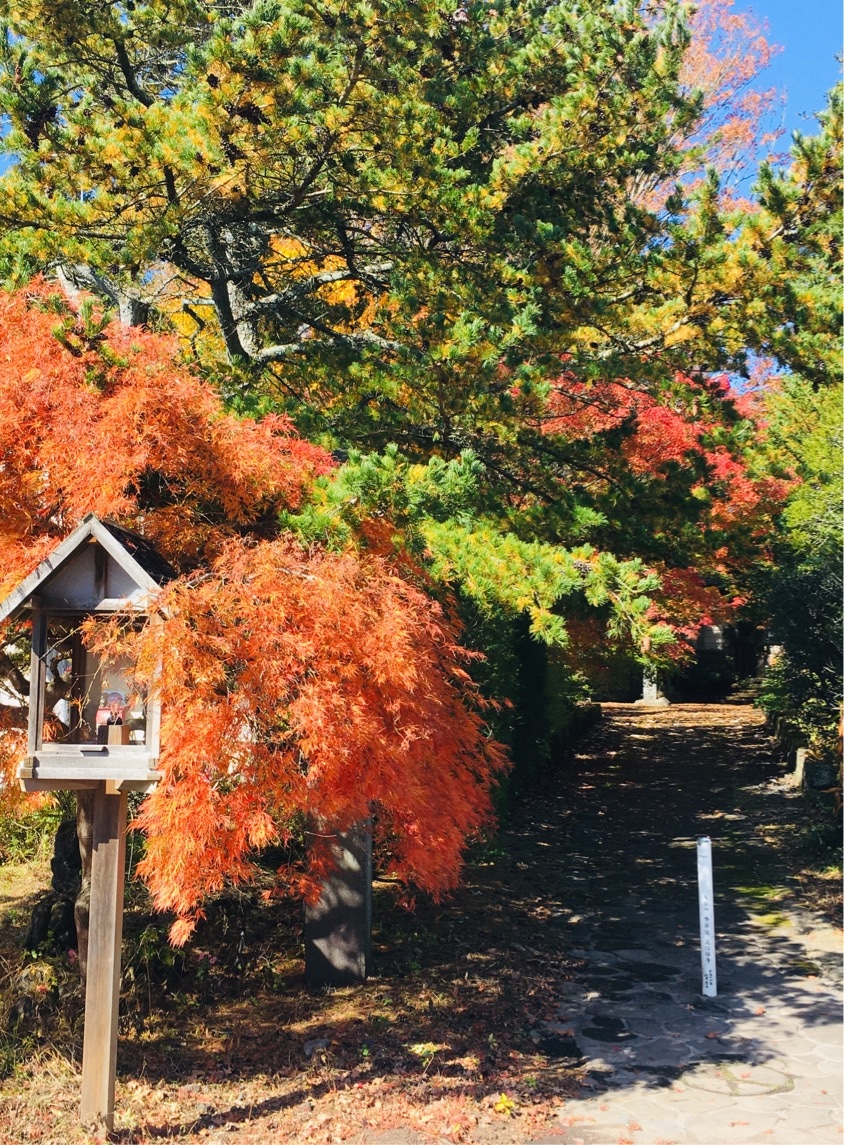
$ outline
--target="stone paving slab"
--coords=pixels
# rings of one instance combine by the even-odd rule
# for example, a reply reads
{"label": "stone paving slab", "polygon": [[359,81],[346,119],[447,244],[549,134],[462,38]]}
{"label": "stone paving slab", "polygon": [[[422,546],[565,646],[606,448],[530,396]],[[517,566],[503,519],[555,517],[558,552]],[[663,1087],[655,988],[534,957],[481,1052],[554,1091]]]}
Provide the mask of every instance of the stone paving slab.
{"label": "stone paving slab", "polygon": [[[789,937],[789,950],[767,950],[765,930],[745,939],[755,957],[734,960],[726,977],[731,992],[710,1000],[690,991],[683,963],[656,945],[647,959],[625,955],[608,960],[606,951],[583,948],[584,978],[590,980],[589,964],[616,972],[604,978],[603,995],[566,991],[554,1028],[569,1028],[588,1062],[590,1087],[584,1089],[582,1099],[567,1102],[560,1123],[559,1145],[666,1145],[744,1145],[761,1140],[776,1145],[840,1145],[844,1140],[841,1123],[844,1058],[842,1050],[842,995],[837,983],[825,976],[795,977],[789,968],[801,936],[795,927]],[[658,998],[643,991],[615,1001],[606,1000],[615,978],[622,980],[635,960],[647,966],[674,966],[673,975],[662,980]],[[820,929],[827,950],[841,944],[840,933],[816,920],[812,941],[817,944]]]}

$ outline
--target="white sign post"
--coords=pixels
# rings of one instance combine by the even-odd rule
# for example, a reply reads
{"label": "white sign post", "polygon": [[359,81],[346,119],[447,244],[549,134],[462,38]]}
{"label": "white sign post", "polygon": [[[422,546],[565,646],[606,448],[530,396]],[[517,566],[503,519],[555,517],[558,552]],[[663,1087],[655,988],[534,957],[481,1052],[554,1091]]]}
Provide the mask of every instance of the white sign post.
{"label": "white sign post", "polygon": [[697,841],[697,858],[700,922],[702,978],[703,985],[702,992],[705,996],[715,997],[717,993],[714,917],[714,894],[711,841],[709,837],[700,837]]}

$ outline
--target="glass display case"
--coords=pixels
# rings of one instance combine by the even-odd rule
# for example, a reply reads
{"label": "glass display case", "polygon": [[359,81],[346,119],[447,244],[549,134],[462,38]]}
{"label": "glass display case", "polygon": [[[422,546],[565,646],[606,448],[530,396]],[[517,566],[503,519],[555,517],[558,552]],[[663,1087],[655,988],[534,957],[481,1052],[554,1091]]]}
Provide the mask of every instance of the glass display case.
{"label": "glass display case", "polygon": [[106,779],[136,787],[154,783],[159,746],[160,704],[135,677],[134,665],[125,659],[104,662],[84,644],[83,625],[92,617],[108,618],[118,614],[129,627],[149,623],[150,606],[161,586],[173,574],[144,538],[91,516],[0,605],[0,617],[31,621],[31,654],[28,752],[17,773],[26,790],[68,788]]}

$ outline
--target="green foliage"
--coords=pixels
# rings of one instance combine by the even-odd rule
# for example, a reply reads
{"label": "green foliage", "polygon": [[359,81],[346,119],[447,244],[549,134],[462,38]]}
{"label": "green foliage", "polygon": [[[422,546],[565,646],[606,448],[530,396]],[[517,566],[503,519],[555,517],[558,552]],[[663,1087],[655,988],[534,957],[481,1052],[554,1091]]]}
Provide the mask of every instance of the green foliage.
{"label": "green foliage", "polygon": [[[506,630],[557,650],[569,647],[573,619],[598,618],[590,635],[616,656],[656,671],[673,663],[677,628],[655,606],[662,569],[720,571],[722,549],[752,561],[766,537],[760,517],[733,511],[726,474],[744,431],[734,406],[701,380],[714,368],[740,368],[748,343],[784,354],[782,332],[828,321],[828,298],[815,308],[799,292],[835,268],[827,142],[805,142],[788,176],[764,173],[761,212],[753,220],[729,203],[718,171],[703,172],[706,77],[684,73],[690,41],[685,5],[577,0],[558,5],[512,0],[496,7],[453,0],[258,0],[218,8],[192,0],[140,0],[103,7],[75,0],[0,0],[0,109],[10,128],[0,143],[15,159],[2,179],[0,256],[13,279],[27,266],[58,266],[70,290],[90,290],[124,316],[140,312],[176,330],[237,413],[286,412],[303,434],[348,458],[284,524],[310,544],[384,553],[436,595],[457,598],[478,628],[477,646],[488,653]],[[794,298],[765,326],[756,299],[771,313],[783,273],[794,276]],[[587,670],[572,654],[565,668],[573,681]],[[96,340],[98,318],[88,313],[85,336]],[[836,121],[831,110],[823,130],[833,139]],[[680,618],[690,631],[703,613]]]}
{"label": "green foliage", "polygon": [[165,980],[172,974],[182,972],[186,961],[184,954],[173,947],[168,940],[167,926],[148,923],[141,932],[128,943],[128,949],[124,958],[125,972],[131,981],[141,978],[145,985],[157,984]]}
{"label": "green foliage", "polygon": [[[648,664],[673,637],[669,629],[650,620],[651,595],[661,582],[639,559],[623,561],[585,545],[569,550],[557,544],[523,540],[494,517],[483,514],[490,501],[483,466],[470,450],[450,462],[434,456],[426,465],[411,465],[392,444],[383,454],[362,454],[354,450],[335,474],[321,480],[311,501],[297,514],[287,513],[283,522],[306,540],[340,548],[353,543],[386,543],[414,554],[435,584],[456,591],[464,602],[471,602],[476,619],[502,617],[507,624],[526,617],[531,637],[549,645],[566,646],[565,599],[584,600],[593,610],[605,610],[607,639],[627,645]],[[382,521],[385,529],[373,531],[373,521]]]}
{"label": "green foliage", "polygon": [[0,1081],[15,1076],[19,1070],[23,1073],[38,1045],[38,1040],[33,1032],[20,1032],[15,1028],[1,1028],[0,1033]]}
{"label": "green foliage", "polygon": [[514,776],[500,786],[497,802],[501,813],[513,786],[526,782],[550,762],[555,746],[567,738],[578,703],[589,696],[589,682],[577,663],[578,654],[562,655],[569,643],[567,615],[595,615],[607,647],[630,659],[653,666],[674,637],[668,627],[651,619],[652,595],[660,580],[638,560],[622,561],[585,545],[569,550],[557,544],[525,540],[482,511],[490,502],[484,467],[470,450],[450,462],[434,456],[426,465],[409,463],[393,444],[382,454],[362,454],[353,450],[335,473],[319,482],[310,500],[295,514],[287,514],[283,522],[306,540],[341,549],[350,545],[387,547],[397,560],[410,558],[429,590],[457,603],[468,643],[485,657],[472,671],[484,693],[497,699],[502,706],[488,718],[494,737],[507,744],[515,764]]}
{"label": "green foliage", "polygon": [[783,173],[766,164],[762,168],[758,192],[762,210],[747,221],[741,247],[746,328],[751,345],[758,351],[776,357],[785,367],[815,385],[836,383],[841,377],[842,183],[842,88],[840,84],[830,93],[826,109],[818,115],[819,131],[813,135],[795,135],[789,169]]}
{"label": "green foliage", "polygon": [[38,260],[30,256],[24,242],[17,242],[4,247],[0,242],[0,287],[6,290],[16,289],[23,285],[39,272],[46,268],[38,264]]}
{"label": "green foliage", "polygon": [[844,534],[842,527],[842,389],[840,384],[816,391],[804,381],[792,377],[769,400],[769,443],[771,463],[790,468],[801,479],[786,504],[772,564],[759,576],[759,591],[771,615],[771,641],[783,645],[784,655],[769,669],[760,702],[767,712],[784,717],[812,741],[827,742],[835,737],[841,700],[842,601],[841,557]]}
{"label": "green foliage", "polygon": [[34,860],[43,861],[49,858],[52,852],[53,841],[57,827],[66,816],[66,809],[59,800],[53,799],[34,808],[16,807],[13,813],[0,813],[0,863],[22,863]]}
{"label": "green foliage", "polygon": [[[796,662],[785,652],[766,672],[759,698],[759,706],[770,715],[783,718],[791,728],[798,730],[810,743],[823,745],[834,741],[838,729],[840,694],[840,672],[836,665],[823,662],[805,633],[801,633]],[[809,587],[802,583],[801,588]]]}
{"label": "green foliage", "polygon": [[772,473],[798,479],[785,506],[769,564],[758,569],[754,588],[770,614],[771,641],[783,645],[784,653],[767,675],[760,703],[769,713],[783,717],[814,743],[822,745],[834,739],[841,701],[842,596],[842,390],[841,386],[842,164],[842,89],[840,84],[831,94],[816,135],[795,137],[789,169],[783,174],[764,167],[760,183],[761,213],[747,225],[744,264],[752,294],[746,311],[751,345],[775,356],[794,372],[768,395],[765,408],[766,434],[755,458]]}
{"label": "green foliage", "polygon": [[842,828],[840,811],[834,815],[830,813],[829,797],[824,798],[818,795],[808,796],[807,818],[808,822],[801,830],[798,841],[798,849],[801,857],[815,868],[825,871],[840,873],[842,868]]}
{"label": "green foliage", "polygon": [[308,503],[297,514],[287,513],[281,521],[308,542],[316,542],[337,549],[364,538],[365,528],[373,519],[388,521],[394,528],[394,541],[416,553],[423,551],[425,541],[420,525],[425,519],[467,521],[477,512],[481,497],[483,467],[470,450],[463,451],[457,458],[446,461],[436,455],[425,464],[411,464],[400,452],[397,445],[390,443],[382,453],[363,453],[355,449],[348,450],[345,461],[336,472],[318,483]]}
{"label": "green foliage", "polygon": [[797,378],[786,378],[769,396],[766,403],[766,450],[770,459],[785,471],[795,473],[800,482],[792,491],[783,512],[782,521],[789,546],[796,551],[826,560],[839,551],[842,537],[841,514],[842,486],[842,388],[839,382],[820,392]]}
{"label": "green foliage", "polygon": [[[61,264],[68,279],[114,304],[140,300],[188,337],[206,369],[219,375],[222,352],[238,374],[226,394],[245,407],[268,396],[310,436],[378,450],[395,440],[409,456],[456,455],[469,446],[506,481],[523,480],[527,460],[535,456],[535,416],[563,355],[578,378],[627,377],[646,387],[661,386],[689,357],[679,346],[690,336],[706,342],[697,282],[721,305],[700,266],[706,248],[721,241],[705,196],[688,197],[676,181],[694,160],[687,144],[699,125],[702,98],[680,76],[689,39],[681,5],[673,0],[656,8],[589,0],[553,5],[511,0],[494,10],[478,2],[379,0],[272,0],[215,8],[190,0],[97,6],[78,0],[5,0],[0,59],[0,107],[10,127],[0,144],[16,159],[2,179],[6,250],[27,252],[37,266]],[[569,463],[548,457],[558,487]],[[705,354],[725,357],[723,339],[714,339]]]}

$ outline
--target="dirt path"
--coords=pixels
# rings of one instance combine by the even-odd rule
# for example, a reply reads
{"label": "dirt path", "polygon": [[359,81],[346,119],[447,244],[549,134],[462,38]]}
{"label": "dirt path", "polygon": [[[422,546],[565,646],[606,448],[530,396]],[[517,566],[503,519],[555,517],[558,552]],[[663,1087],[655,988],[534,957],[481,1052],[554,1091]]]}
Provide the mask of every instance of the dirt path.
{"label": "dirt path", "polygon": [[[689,931],[689,941],[697,941],[696,839],[704,834],[712,838],[719,931],[726,939],[754,918],[768,920],[770,933],[781,936],[791,929],[789,915],[795,918],[805,911],[801,886],[784,859],[788,834],[803,817],[799,794],[789,785],[784,768],[763,728],[761,714],[747,706],[689,704],[648,710],[631,705],[604,705],[604,718],[575,759],[569,779],[547,795],[544,831],[553,833],[557,864],[564,870],[560,918],[566,920],[566,942],[630,946],[630,939],[676,943],[685,940],[677,931]],[[817,950],[817,960],[830,973],[841,972],[834,953]],[[802,933],[812,918],[807,914],[795,927]]]}

